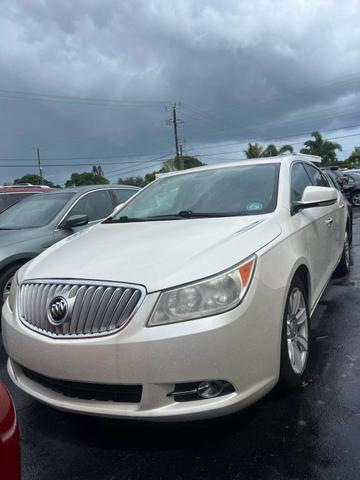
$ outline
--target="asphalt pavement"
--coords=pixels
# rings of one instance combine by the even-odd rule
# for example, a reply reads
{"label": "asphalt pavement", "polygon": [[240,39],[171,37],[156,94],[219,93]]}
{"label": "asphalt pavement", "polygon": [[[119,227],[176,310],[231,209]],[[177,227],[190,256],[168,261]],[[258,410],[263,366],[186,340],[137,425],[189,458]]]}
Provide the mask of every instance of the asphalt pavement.
{"label": "asphalt pavement", "polygon": [[314,314],[312,330],[312,356],[306,381],[296,393],[283,398],[275,391],[253,406],[234,415],[210,421],[163,424],[105,419],[60,412],[38,403],[12,385],[6,373],[6,354],[0,344],[0,378],[8,385],[16,404],[21,432],[23,480],[128,480],[235,479],[239,480],[326,479],[360,479],[360,215],[360,211],[354,214],[353,265],[350,277],[335,281],[329,286]]}

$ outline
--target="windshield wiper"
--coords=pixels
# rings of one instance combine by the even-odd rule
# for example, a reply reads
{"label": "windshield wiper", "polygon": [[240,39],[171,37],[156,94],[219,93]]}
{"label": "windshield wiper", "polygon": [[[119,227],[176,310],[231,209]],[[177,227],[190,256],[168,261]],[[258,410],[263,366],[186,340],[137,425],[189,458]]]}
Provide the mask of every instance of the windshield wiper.
{"label": "windshield wiper", "polygon": [[143,222],[145,222],[157,220],[176,220],[185,218],[176,214],[169,214],[167,215],[163,215],[144,217],[133,217],[123,216],[115,220],[113,219],[109,219],[102,222],[106,224],[119,223]]}
{"label": "windshield wiper", "polygon": [[199,218],[212,218],[233,216],[237,216],[243,214],[239,212],[224,212],[220,213],[212,212],[194,212],[191,210],[182,210],[177,213],[171,214],[155,215],[147,217],[133,217],[123,216],[118,219],[108,219],[102,223],[122,223],[158,221],[165,220],[177,220]]}
{"label": "windshield wiper", "polygon": [[191,210],[183,210],[177,213],[177,215],[184,218],[213,218],[218,217],[231,216],[236,215],[235,213],[219,212],[194,212]]}

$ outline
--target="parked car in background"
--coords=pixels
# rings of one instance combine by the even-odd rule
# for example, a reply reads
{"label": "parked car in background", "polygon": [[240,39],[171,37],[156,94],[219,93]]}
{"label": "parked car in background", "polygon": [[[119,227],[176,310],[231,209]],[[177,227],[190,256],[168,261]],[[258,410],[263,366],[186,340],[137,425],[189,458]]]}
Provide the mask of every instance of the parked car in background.
{"label": "parked car in background", "polygon": [[[34,195],[10,207],[0,214],[0,308],[10,292],[11,282],[14,274],[19,267],[58,241],[69,236],[89,225],[93,225],[108,216],[119,203],[124,203],[139,190],[139,187],[116,185],[112,186],[91,186],[49,191],[45,194]],[[88,258],[89,263],[94,259]]]}
{"label": "parked car in background", "polygon": [[338,275],[345,275],[350,269],[349,218],[343,195],[330,185],[323,173],[311,163],[317,158],[296,154],[206,166],[169,174],[154,181],[126,203],[121,210],[93,228],[58,243],[20,269],[13,280],[9,297],[2,310],[4,346],[9,355],[8,372],[17,386],[43,402],[60,409],[90,414],[153,420],[183,420],[223,415],[244,408],[266,394],[279,382],[285,390],[301,385],[305,374],[311,347],[309,340],[310,317],[336,268]]}
{"label": "parked car in background", "polygon": [[340,168],[336,166],[328,166],[320,168],[322,169],[320,170],[325,171],[335,179],[341,187],[347,184],[347,180],[344,174]]}
{"label": "parked car in background", "polygon": [[0,381],[0,478],[3,480],[20,480],[21,473],[20,450],[20,440],[16,412],[11,396],[4,385]]}
{"label": "parked car in background", "polygon": [[352,171],[348,171],[350,172],[345,172],[344,175],[347,181],[347,185],[351,188],[350,195],[350,200],[354,206],[359,207],[360,205],[360,172]]}
{"label": "parked car in background", "polygon": [[49,190],[48,187],[29,185],[16,185],[12,186],[0,186],[0,213],[10,206],[31,195]]}
{"label": "parked car in background", "polygon": [[339,186],[341,190],[341,191],[349,201],[353,204],[351,197],[354,187],[348,183],[348,180],[344,172],[341,170],[336,166],[329,166],[327,167],[322,167],[321,170],[332,178]]}
{"label": "parked car in background", "polygon": [[[353,233],[353,213],[352,204],[346,195],[342,194],[344,195],[344,200],[345,200],[348,211],[349,219],[349,224],[348,235],[350,244],[352,243]],[[335,180],[334,176],[330,175],[326,170],[322,169],[323,172],[330,184],[332,186],[338,190],[342,193],[343,193],[343,189],[341,188],[339,183]]]}

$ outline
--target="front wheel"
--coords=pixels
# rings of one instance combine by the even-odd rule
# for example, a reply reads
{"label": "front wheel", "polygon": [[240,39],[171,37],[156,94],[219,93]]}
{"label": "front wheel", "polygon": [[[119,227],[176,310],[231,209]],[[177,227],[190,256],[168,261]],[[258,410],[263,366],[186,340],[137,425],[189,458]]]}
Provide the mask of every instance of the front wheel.
{"label": "front wheel", "polygon": [[21,266],[21,264],[17,264],[11,266],[4,271],[0,274],[0,312],[3,305],[6,301],[9,295],[12,281],[14,276],[16,272]]}
{"label": "front wheel", "polygon": [[360,205],[360,191],[356,191],[351,194],[351,201],[352,203],[355,207],[359,207]]}
{"label": "front wheel", "polygon": [[344,245],[342,255],[339,263],[334,273],[335,277],[343,277],[349,274],[350,270],[351,257],[350,256],[350,245],[349,241],[348,234],[349,233],[345,232]]}
{"label": "front wheel", "polygon": [[307,294],[303,284],[300,278],[294,277],[288,294],[283,321],[281,344],[281,360],[280,369],[279,386],[285,390],[291,390],[300,385],[304,376],[308,362],[309,352],[309,312]]}

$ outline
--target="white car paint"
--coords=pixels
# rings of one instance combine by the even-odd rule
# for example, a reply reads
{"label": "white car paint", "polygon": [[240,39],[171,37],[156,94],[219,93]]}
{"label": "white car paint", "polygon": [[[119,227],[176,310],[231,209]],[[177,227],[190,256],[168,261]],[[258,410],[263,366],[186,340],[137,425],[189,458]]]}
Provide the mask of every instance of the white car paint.
{"label": "white car paint", "polygon": [[[286,299],[293,276],[300,265],[307,268],[309,279],[309,310],[313,311],[342,255],[348,213],[340,191],[334,204],[304,210],[292,215],[290,197],[290,175],[294,162],[308,162],[309,158],[298,154],[267,159],[255,159],[222,165],[204,167],[173,175],[188,175],[192,172],[246,165],[281,162],[277,206],[273,213],[240,217],[190,219],[183,221],[157,221],[141,223],[100,224],[82,234],[57,243],[20,271],[19,283],[34,279],[68,279],[124,282],[143,285],[147,293],[141,306],[125,327],[113,334],[89,338],[51,338],[31,330],[21,322],[18,312],[19,300],[13,312],[8,301],[2,311],[4,344],[9,355],[8,370],[12,379],[20,388],[41,401],[61,409],[99,415],[161,420],[203,418],[220,415],[241,409],[252,403],[274,387],[279,378],[281,333]],[[226,270],[256,253],[256,263],[253,278],[244,300],[234,309],[214,316],[148,328],[147,323],[162,290],[196,281]],[[109,384],[141,384],[143,388],[141,402],[134,404],[82,399],[64,396],[31,380],[24,374],[22,366],[50,378],[81,382]],[[169,394],[177,383],[199,381],[222,378],[234,386],[234,392],[220,397],[177,403]]]}

